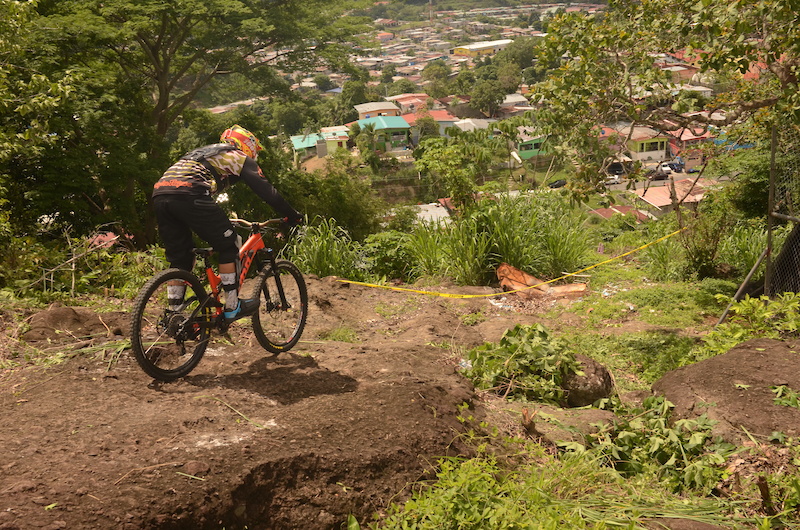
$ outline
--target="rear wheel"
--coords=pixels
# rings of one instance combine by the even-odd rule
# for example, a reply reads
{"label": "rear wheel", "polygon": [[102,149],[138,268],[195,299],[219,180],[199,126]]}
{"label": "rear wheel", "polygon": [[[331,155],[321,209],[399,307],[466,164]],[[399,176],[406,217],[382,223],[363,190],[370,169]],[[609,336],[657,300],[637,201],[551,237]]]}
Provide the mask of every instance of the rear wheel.
{"label": "rear wheel", "polygon": [[[256,283],[251,296],[260,300],[259,311],[252,316],[253,327],[257,340],[264,349],[276,354],[290,350],[299,340],[306,322],[308,309],[308,296],[305,282],[299,269],[292,263],[286,260],[277,260],[274,269],[268,266],[256,278]],[[280,296],[279,285],[282,289],[284,297]]]}
{"label": "rear wheel", "polygon": [[[200,361],[208,345],[214,318],[214,308],[207,306],[206,293],[198,278],[190,272],[179,269],[168,269],[157,274],[142,287],[135,301],[131,321],[131,346],[138,363],[147,374],[158,380],[168,382],[187,375]],[[167,291],[169,285],[184,285],[186,289],[183,304],[178,312],[169,309]]]}

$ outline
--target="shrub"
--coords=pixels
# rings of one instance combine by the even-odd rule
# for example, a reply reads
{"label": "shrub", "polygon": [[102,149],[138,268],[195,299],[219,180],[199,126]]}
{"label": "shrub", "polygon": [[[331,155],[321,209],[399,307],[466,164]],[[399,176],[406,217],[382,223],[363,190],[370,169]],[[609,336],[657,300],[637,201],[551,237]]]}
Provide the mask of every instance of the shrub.
{"label": "shrub", "polygon": [[727,321],[719,325],[705,336],[702,345],[698,347],[689,361],[693,362],[724,353],[737,345],[754,338],[784,338],[797,335],[800,328],[800,294],[788,292],[779,295],[771,300],[765,296],[755,298],[747,297],[731,304]]}
{"label": "shrub", "polygon": [[408,247],[408,234],[397,231],[386,231],[370,235],[366,239],[362,248],[368,264],[368,268],[372,277],[409,281],[412,267],[412,257]]}
{"label": "shrub", "polygon": [[526,400],[537,400],[558,404],[564,401],[565,393],[561,385],[565,375],[579,372],[579,365],[573,353],[567,350],[565,343],[555,338],[541,325],[531,326],[518,325],[504,333],[498,344],[486,343],[469,351],[468,356],[471,366],[464,373],[479,388],[492,391],[502,396]]}
{"label": "shrub", "polygon": [[[670,422],[670,416],[673,406],[661,396],[652,396],[645,399],[641,410],[634,411],[630,418],[601,426],[599,431],[588,436],[587,448],[626,476],[653,472],[677,492],[688,490],[701,490],[708,494],[722,477],[724,470],[723,465],[727,456],[735,449],[733,445],[712,439],[711,432],[714,422],[702,415],[695,419],[686,419]],[[569,449],[581,451],[583,447],[577,443],[564,444]]]}

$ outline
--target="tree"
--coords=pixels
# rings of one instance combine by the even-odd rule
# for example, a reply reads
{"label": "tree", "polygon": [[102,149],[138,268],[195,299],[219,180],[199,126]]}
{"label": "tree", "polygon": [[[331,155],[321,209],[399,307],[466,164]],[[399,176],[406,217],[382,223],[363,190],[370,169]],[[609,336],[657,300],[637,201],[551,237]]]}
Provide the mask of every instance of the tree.
{"label": "tree", "polygon": [[388,64],[383,67],[381,71],[380,80],[381,84],[391,84],[393,81],[393,77],[397,75],[397,70],[395,64]]}
{"label": "tree", "polygon": [[33,3],[25,3],[12,0],[0,0],[0,9],[4,14],[0,21],[0,164],[7,162],[11,157],[23,151],[35,150],[48,142],[49,132],[48,119],[70,91],[74,78],[68,75],[56,80],[52,80],[40,72],[24,67],[27,50],[23,43],[31,25],[37,18]]}
{"label": "tree", "polygon": [[336,86],[331,80],[329,76],[322,74],[318,74],[313,77],[314,84],[315,83],[320,91],[324,92],[332,89]]}
{"label": "tree", "polygon": [[447,81],[451,73],[451,68],[444,60],[438,59],[428,63],[424,68],[421,73],[423,79],[430,82],[439,81]]}
{"label": "tree", "polygon": [[51,0],[42,3],[41,12],[45,15],[41,29],[58,45],[65,46],[71,52],[95,57],[99,52],[107,63],[119,65],[122,75],[145,80],[152,91],[152,109],[147,119],[158,135],[164,136],[173,122],[194,100],[198,92],[216,77],[234,72],[246,72],[264,82],[275,76],[274,65],[279,64],[282,69],[309,70],[320,59],[342,67],[350,50],[344,45],[361,26],[341,15],[355,3],[351,2],[330,3],[318,0],[272,2],[232,3],[222,0],[187,0],[180,2],[163,2],[159,0]]}
{"label": "tree", "polygon": [[537,49],[538,39],[530,37],[521,37],[514,40],[505,48],[495,55],[494,62],[498,64],[510,63],[515,65],[519,71],[533,66],[537,53]]}
{"label": "tree", "polygon": [[471,205],[474,201],[478,178],[486,174],[493,158],[493,147],[488,136],[488,130],[479,130],[465,133],[456,127],[450,127],[447,132],[451,134],[451,138],[436,136],[425,138],[414,151],[415,163],[418,170],[430,176],[436,192],[445,193],[459,208]]}
{"label": "tree", "polygon": [[387,92],[388,96],[403,94],[408,93],[414,93],[418,91],[418,87],[415,83],[408,79],[403,78],[394,82],[388,87]]}
{"label": "tree", "polygon": [[496,80],[481,80],[476,83],[470,93],[471,99],[469,105],[474,109],[483,112],[489,117],[493,116],[505,98],[506,92],[504,88],[500,82]]}
{"label": "tree", "polygon": [[[155,232],[148,206],[151,186],[170,162],[166,154],[173,127],[213,80],[238,73],[259,84],[262,95],[285,85],[276,68],[310,71],[313,64],[324,62],[334,68],[345,68],[350,50],[344,43],[364,27],[349,17],[340,16],[356,2],[327,3],[319,0],[278,2],[256,1],[246,3],[217,0],[185,0],[177,3],[154,0],[41,0],[37,9],[41,15],[25,28],[31,32],[25,59],[27,71],[37,70],[56,80],[69,72],[83,79],[60,114],[57,133],[48,152],[36,160],[17,160],[10,197],[32,197],[37,201],[25,217],[47,214],[73,226],[120,220],[143,246],[154,240]],[[257,131],[264,138],[268,131]]]}
{"label": "tree", "polygon": [[[720,0],[704,0],[699,4],[667,0],[646,3],[611,1],[605,16],[563,15],[552,19],[538,59],[541,65],[558,65],[545,80],[534,87],[534,100],[542,102],[541,109],[532,116],[539,130],[550,137],[562,152],[571,153],[589,187],[606,157],[618,147],[597,142],[597,126],[622,121],[636,125],[648,125],[664,131],[693,127],[702,131],[705,126],[729,127],[754,118],[762,122],[772,121],[778,113],[796,120],[800,112],[797,70],[800,59],[800,29],[796,25],[795,4],[782,0],[769,0],[731,4]],[[653,60],[663,52],[685,52],[699,65],[704,76],[725,85],[725,90],[705,104],[706,113],[687,116],[685,102],[674,100],[675,87],[669,74]],[[757,80],[745,77],[745,73],[757,74]]]}
{"label": "tree", "polygon": [[20,2],[12,0],[0,0],[0,62],[0,252],[4,265],[8,265],[7,257],[12,257],[19,248],[9,243],[13,235],[28,234],[37,229],[34,223],[20,225],[16,210],[30,208],[31,197],[23,197],[12,192],[16,186],[14,168],[23,160],[32,160],[41,154],[55,139],[51,120],[70,95],[75,78],[71,73],[52,78],[33,68],[25,66],[28,51],[24,43],[30,27],[37,15],[32,2]]}
{"label": "tree", "polygon": [[420,157],[415,152],[416,164],[418,170],[431,176],[436,187],[448,195],[456,206],[460,208],[473,203],[476,190],[476,171],[463,145],[455,142],[448,142],[444,137],[430,137],[421,142]]}

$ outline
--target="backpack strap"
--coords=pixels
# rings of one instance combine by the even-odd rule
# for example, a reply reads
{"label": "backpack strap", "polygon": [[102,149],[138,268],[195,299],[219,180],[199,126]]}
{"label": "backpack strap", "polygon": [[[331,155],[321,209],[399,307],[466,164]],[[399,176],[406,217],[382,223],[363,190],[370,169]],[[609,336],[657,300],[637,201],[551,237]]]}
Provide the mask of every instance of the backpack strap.
{"label": "backpack strap", "polygon": [[191,151],[180,158],[186,160],[190,160],[200,162],[209,172],[215,181],[217,190],[221,190],[226,187],[215,167],[208,161],[208,158],[227,151],[236,150],[236,147],[229,144],[222,143],[209,145]]}

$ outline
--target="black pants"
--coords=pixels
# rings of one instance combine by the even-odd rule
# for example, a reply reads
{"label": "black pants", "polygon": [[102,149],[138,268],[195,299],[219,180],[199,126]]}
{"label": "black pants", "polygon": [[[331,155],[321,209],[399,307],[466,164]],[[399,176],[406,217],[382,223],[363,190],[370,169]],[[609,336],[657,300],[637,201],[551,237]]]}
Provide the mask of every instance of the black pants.
{"label": "black pants", "polygon": [[194,247],[193,233],[209,244],[218,255],[219,263],[235,263],[238,257],[237,235],[225,212],[211,197],[205,196],[173,195],[160,195],[153,198],[153,205],[157,219],[160,236],[164,244],[166,257],[172,267],[191,270],[194,262],[192,251]]}

